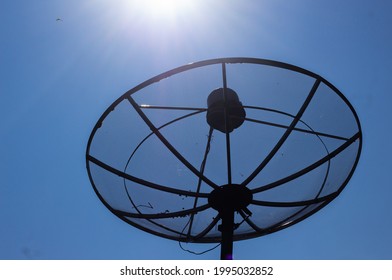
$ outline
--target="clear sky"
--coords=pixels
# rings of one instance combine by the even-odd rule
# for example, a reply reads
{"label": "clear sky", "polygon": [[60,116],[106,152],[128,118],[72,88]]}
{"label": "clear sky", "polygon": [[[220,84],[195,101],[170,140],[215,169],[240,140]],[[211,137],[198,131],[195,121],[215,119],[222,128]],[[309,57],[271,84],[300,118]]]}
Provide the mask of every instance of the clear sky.
{"label": "clear sky", "polygon": [[[321,75],[342,91],[358,113],[363,133],[363,146],[361,158],[353,177],[341,195],[321,211],[300,223],[279,232],[259,238],[234,243],[235,259],[392,259],[391,154],[391,113],[392,33],[391,2],[380,0],[370,1],[252,0],[178,1],[174,7],[158,7],[157,1],[105,0],[63,1],[55,0],[25,1],[1,0],[0,7],[0,259],[219,259],[219,249],[198,256],[182,251],[177,242],[156,237],[132,227],[111,214],[98,199],[88,179],[85,164],[85,151],[89,135],[97,120],[110,104],[126,91],[147,79],[172,68],[196,61],[220,57],[255,57],[282,61],[302,67]],[[202,251],[215,245],[185,245],[189,250]]]}

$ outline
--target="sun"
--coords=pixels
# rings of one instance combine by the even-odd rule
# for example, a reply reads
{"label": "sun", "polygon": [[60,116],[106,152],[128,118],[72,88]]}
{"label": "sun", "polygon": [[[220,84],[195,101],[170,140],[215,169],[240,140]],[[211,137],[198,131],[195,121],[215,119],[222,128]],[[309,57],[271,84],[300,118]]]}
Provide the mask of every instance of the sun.
{"label": "sun", "polygon": [[142,10],[144,14],[148,14],[150,16],[154,18],[172,18],[188,12],[192,9],[192,5],[196,2],[192,0],[145,0],[143,1],[138,1],[140,6],[138,8]]}
{"label": "sun", "polygon": [[184,1],[178,0],[155,0],[151,1],[145,1],[148,3],[151,13],[157,15],[173,15],[177,12],[178,12],[182,9],[184,9]]}

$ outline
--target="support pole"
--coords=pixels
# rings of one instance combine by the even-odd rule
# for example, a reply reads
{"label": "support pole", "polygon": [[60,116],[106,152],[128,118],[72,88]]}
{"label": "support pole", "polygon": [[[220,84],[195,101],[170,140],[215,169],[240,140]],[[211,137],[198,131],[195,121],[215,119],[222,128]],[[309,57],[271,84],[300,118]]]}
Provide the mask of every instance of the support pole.
{"label": "support pole", "polygon": [[220,216],[221,214],[222,223],[219,228],[222,234],[221,247],[221,260],[232,260],[233,258],[233,243],[234,221],[234,209],[229,209],[231,210],[227,210],[221,211]]}
{"label": "support pole", "polygon": [[234,184],[226,185],[214,190],[209,194],[208,201],[212,208],[218,211],[222,224],[217,228],[221,233],[221,260],[233,260],[233,238],[235,225],[234,222],[235,212],[243,210],[249,212],[246,208],[251,202],[253,198],[252,192],[247,187]]}

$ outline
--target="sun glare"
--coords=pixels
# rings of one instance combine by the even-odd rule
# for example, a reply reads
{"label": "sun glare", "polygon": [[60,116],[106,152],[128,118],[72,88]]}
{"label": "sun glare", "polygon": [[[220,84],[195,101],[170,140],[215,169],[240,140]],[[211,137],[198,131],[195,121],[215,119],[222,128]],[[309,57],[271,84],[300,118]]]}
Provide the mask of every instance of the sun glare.
{"label": "sun glare", "polygon": [[190,11],[192,3],[195,1],[185,0],[143,0],[141,6],[142,4],[142,9],[145,14],[149,14],[151,17],[158,18],[172,18],[178,16],[182,14]]}

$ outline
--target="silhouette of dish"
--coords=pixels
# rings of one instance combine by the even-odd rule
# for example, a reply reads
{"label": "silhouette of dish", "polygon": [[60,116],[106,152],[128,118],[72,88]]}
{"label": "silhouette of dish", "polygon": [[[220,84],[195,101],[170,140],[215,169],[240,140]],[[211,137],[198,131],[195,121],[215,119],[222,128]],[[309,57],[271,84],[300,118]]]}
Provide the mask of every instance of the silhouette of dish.
{"label": "silhouette of dish", "polygon": [[98,197],[113,214],[133,226],[152,234],[166,238],[185,242],[206,243],[223,242],[224,220],[228,220],[230,242],[263,236],[294,225],[320,210],[340,194],[353,174],[359,159],[362,142],[362,135],[358,117],[352,106],[339,90],[322,77],[304,69],[280,62],[253,58],[222,58],[198,62],[179,67],[149,79],[123,94],[103,113],[92,131],[87,146],[86,161],[89,178]]}

